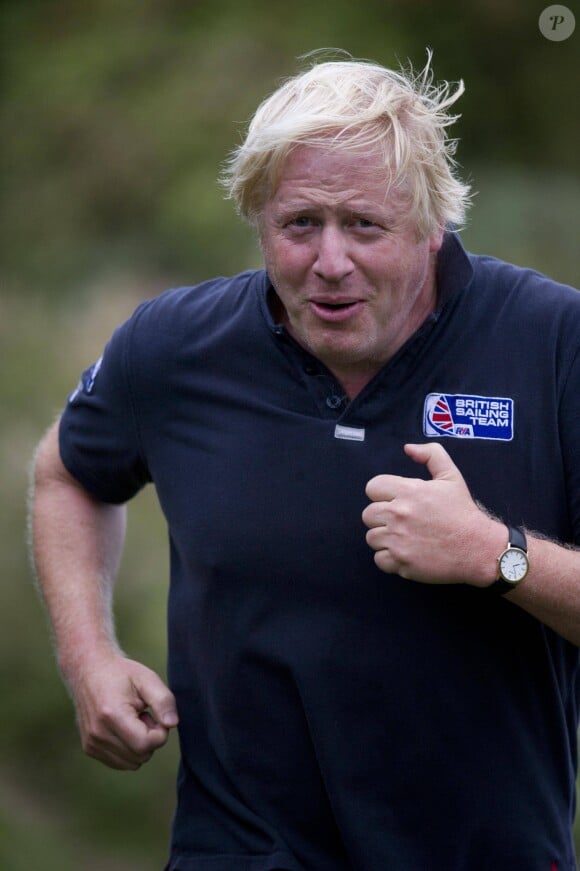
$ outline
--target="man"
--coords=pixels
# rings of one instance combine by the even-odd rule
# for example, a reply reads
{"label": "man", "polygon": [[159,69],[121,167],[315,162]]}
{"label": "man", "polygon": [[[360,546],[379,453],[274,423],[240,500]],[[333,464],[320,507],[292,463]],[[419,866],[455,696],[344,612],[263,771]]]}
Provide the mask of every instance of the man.
{"label": "man", "polygon": [[[241,214],[256,225],[267,269],[172,291],[144,304],[114,335],[101,361],[87,372],[38,452],[33,522],[38,575],[54,626],[62,671],[71,689],[85,751],[113,768],[138,768],[162,744],[179,719],[181,762],[169,871],[476,871],[550,871],[576,868],[572,838],[580,681],[580,484],[580,295],[535,273],[465,252],[452,228],[463,219],[469,190],[454,175],[449,109],[462,90],[432,86],[428,67],[417,80],[366,62],[322,62],[286,83],[259,108],[225,175]],[[119,651],[112,627],[111,592],[123,543],[124,505],[147,481],[155,484],[170,533],[169,684]]]}

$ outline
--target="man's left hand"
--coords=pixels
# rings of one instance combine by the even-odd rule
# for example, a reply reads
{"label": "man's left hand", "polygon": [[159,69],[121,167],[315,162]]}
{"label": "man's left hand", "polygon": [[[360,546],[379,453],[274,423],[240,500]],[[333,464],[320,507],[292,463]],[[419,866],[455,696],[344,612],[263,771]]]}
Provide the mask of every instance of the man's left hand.
{"label": "man's left hand", "polygon": [[369,529],[366,536],[367,542],[375,552],[374,561],[382,571],[425,583],[467,583],[483,587],[493,582],[497,571],[497,557],[506,545],[506,527],[491,517],[474,502],[463,477],[444,448],[437,442],[425,444],[407,444],[404,448],[406,454],[418,463],[425,464],[431,475],[431,481],[392,475],[379,475],[369,481],[365,491],[372,502],[363,512],[363,521]]}

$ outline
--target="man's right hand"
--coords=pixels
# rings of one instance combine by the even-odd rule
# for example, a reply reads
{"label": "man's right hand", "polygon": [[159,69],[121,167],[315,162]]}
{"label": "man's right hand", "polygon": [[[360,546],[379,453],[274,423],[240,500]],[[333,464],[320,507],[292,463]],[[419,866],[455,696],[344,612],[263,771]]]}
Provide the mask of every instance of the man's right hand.
{"label": "man's right hand", "polygon": [[75,669],[76,674],[67,676],[75,705],[83,749],[90,756],[115,769],[135,770],[150,759],[155,751],[166,743],[170,729],[177,725],[178,718],[174,696],[157,675],[147,667],[116,652],[112,652],[91,663],[89,668]]}

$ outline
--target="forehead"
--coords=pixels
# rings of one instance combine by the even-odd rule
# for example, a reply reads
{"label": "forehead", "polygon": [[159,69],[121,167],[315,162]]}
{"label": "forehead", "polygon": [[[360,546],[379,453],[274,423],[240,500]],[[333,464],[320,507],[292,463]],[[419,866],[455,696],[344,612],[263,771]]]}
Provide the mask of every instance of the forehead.
{"label": "forehead", "polygon": [[403,186],[391,186],[389,169],[378,152],[364,154],[335,150],[321,146],[310,146],[302,145],[293,149],[286,159],[278,175],[276,186],[271,195],[270,202],[279,204],[293,200],[315,202],[326,205],[334,205],[360,200],[370,201],[376,205],[394,206],[405,200]]}

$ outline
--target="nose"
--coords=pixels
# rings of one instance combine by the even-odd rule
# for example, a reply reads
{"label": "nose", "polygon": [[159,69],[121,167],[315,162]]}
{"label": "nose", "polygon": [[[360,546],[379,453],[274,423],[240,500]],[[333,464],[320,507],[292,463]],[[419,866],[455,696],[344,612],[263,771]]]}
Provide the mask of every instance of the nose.
{"label": "nose", "polygon": [[320,277],[329,282],[337,282],[348,275],[353,269],[353,264],[348,251],[348,239],[339,227],[329,226],[323,226],[320,230],[318,236],[318,245],[315,261],[313,265],[314,272]]}

